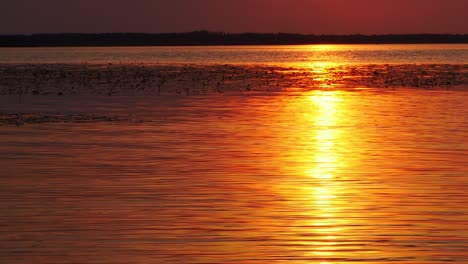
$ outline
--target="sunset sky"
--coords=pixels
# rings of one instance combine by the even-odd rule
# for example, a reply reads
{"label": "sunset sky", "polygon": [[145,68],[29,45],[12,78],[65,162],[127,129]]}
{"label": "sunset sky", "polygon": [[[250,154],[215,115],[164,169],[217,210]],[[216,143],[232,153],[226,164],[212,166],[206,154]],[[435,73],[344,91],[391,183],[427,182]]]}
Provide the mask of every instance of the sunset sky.
{"label": "sunset sky", "polygon": [[78,0],[4,0],[0,5],[0,34],[79,32],[86,33],[109,32],[145,32],[149,33],[168,32],[182,32],[198,30],[233,32],[278,32],[324,34],[352,34],[356,33],[369,34],[404,33],[468,33],[467,15],[468,11],[468,0]]}

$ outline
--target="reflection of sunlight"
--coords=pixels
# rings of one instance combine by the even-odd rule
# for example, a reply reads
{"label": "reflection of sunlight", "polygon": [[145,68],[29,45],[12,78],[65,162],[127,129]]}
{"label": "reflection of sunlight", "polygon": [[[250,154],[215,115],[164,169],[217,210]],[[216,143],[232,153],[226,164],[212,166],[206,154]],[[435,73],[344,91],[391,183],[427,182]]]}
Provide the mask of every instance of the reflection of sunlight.
{"label": "reflection of sunlight", "polygon": [[329,62],[314,62],[316,63],[311,63],[309,66],[316,77],[314,79],[318,84],[319,89],[320,88],[332,88],[336,86],[335,74],[332,72],[339,66],[337,63]]}
{"label": "reflection of sunlight", "polygon": [[314,245],[310,254],[318,256],[328,257],[332,256],[337,244],[335,235],[340,233],[343,229],[340,220],[337,215],[338,208],[336,207],[337,191],[337,183],[335,179],[335,175],[340,163],[338,153],[336,153],[336,145],[339,139],[340,139],[336,127],[339,121],[337,116],[340,99],[338,92],[317,91],[310,97],[316,113],[313,117],[314,126],[316,130],[311,141],[314,143],[314,150],[313,167],[306,170],[306,174],[314,179],[314,186],[309,188],[313,201],[312,205],[314,209],[309,213],[314,217],[310,225],[314,228],[314,232],[320,236],[322,242],[318,245]]}
{"label": "reflection of sunlight", "polygon": [[332,51],[339,50],[340,48],[340,46],[331,44],[319,44],[317,45],[311,45],[307,48],[312,51]]}
{"label": "reflection of sunlight", "polygon": [[335,196],[330,190],[328,187],[316,187],[318,188],[314,188],[315,194],[316,199],[317,197],[316,203],[325,204],[330,205],[330,200],[336,197]]}
{"label": "reflection of sunlight", "polygon": [[336,63],[328,62],[317,62],[310,64],[311,67],[315,67],[317,69],[326,70],[324,69],[331,68],[337,65]]}
{"label": "reflection of sunlight", "polygon": [[[294,171],[298,178],[292,179],[288,178],[285,182],[286,186],[280,186],[287,191],[288,202],[292,204],[300,216],[294,219],[294,225],[291,229],[291,234],[297,231],[301,246],[308,248],[304,255],[311,258],[324,261],[328,259],[337,257],[344,244],[343,237],[349,236],[350,220],[348,216],[346,200],[347,185],[342,170],[348,163],[347,157],[342,155],[346,149],[347,139],[342,124],[348,102],[344,101],[348,92],[328,90],[316,90],[292,103],[298,125],[288,132],[298,140],[297,144],[291,147],[292,152],[288,153],[288,163],[285,167]],[[306,233],[307,237],[301,237]]]}
{"label": "reflection of sunlight", "polygon": [[317,110],[317,113],[314,121],[317,128],[317,132],[315,136],[316,151],[315,162],[316,166],[306,173],[317,179],[329,179],[333,177],[333,173],[336,169],[338,161],[334,150],[335,148],[336,132],[333,126],[336,126],[338,121],[336,117],[337,104],[340,100],[335,95],[335,93],[322,92],[318,91],[311,98]]}

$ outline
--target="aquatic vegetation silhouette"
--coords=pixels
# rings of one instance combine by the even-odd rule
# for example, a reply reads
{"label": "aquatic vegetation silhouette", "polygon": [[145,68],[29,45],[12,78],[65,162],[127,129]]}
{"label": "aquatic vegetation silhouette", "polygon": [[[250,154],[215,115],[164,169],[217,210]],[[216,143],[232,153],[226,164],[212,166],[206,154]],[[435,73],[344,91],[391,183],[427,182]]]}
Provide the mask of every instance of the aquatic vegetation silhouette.
{"label": "aquatic vegetation silhouette", "polygon": [[468,65],[454,65],[442,64],[420,65],[407,64],[397,65],[381,64],[369,65],[312,65],[308,67],[289,67],[258,65],[239,66],[235,65],[174,65],[170,66],[141,64],[4,64],[0,66],[0,95],[60,95],[83,94],[106,95],[157,95],[172,94],[201,95],[221,93],[242,93],[304,91],[318,89],[390,88],[395,89],[401,87],[435,89],[454,89],[468,87]]}

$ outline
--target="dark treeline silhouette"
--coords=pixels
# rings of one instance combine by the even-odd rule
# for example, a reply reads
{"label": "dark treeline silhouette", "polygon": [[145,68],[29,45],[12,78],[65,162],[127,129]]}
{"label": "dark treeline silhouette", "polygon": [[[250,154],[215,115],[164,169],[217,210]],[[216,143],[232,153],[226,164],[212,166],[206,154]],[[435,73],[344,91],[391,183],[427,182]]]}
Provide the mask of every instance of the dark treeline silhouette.
{"label": "dark treeline silhouette", "polygon": [[402,34],[380,35],[312,35],[279,33],[275,34],[243,33],[235,34],[219,32],[199,31],[184,33],[161,33],[157,34],[135,33],[116,33],[86,34],[74,33],[52,34],[12,35],[4,35],[0,36],[0,47],[55,47],[60,46],[65,47],[70,46],[186,46],[209,45],[281,45],[304,44],[408,44],[431,43],[468,43],[468,34]]}

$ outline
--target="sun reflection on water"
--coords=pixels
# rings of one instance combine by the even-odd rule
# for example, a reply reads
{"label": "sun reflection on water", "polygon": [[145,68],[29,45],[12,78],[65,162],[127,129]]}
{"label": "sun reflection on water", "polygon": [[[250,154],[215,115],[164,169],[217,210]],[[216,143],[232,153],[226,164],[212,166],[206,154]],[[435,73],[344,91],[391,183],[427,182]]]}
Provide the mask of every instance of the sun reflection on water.
{"label": "sun reflection on water", "polygon": [[[340,64],[333,62],[316,62],[309,64],[310,71],[314,73],[315,78],[314,79],[318,88],[325,89],[332,89],[338,87],[337,80],[340,74],[337,74],[337,68],[339,68]],[[332,107],[334,106],[328,103],[328,107]],[[327,98],[323,98],[326,100],[323,102],[327,103]],[[323,104],[321,105],[327,108],[327,105]]]}
{"label": "sun reflection on water", "polygon": [[340,100],[336,95],[336,92],[329,92],[317,91],[311,98],[313,105],[317,108],[317,113],[314,117],[313,121],[317,130],[313,140],[315,144],[315,167],[308,171],[308,174],[317,179],[331,179],[338,163],[339,163],[335,150],[336,146],[337,134],[336,127],[339,121],[337,118],[337,105]]}
{"label": "sun reflection on water", "polygon": [[310,255],[321,257],[332,257],[338,244],[337,237],[343,230],[342,220],[339,216],[340,207],[338,193],[341,187],[339,182],[335,179],[337,172],[342,165],[342,161],[337,150],[337,145],[341,139],[339,135],[338,124],[339,126],[339,107],[341,100],[339,92],[329,91],[316,91],[310,98],[311,105],[316,111],[309,121],[314,124],[315,130],[311,135],[311,140],[314,151],[311,168],[307,168],[305,172],[307,176],[312,178],[311,185],[305,190],[311,198],[311,208],[314,208],[309,213],[312,219],[310,225],[321,244],[312,245]]}

